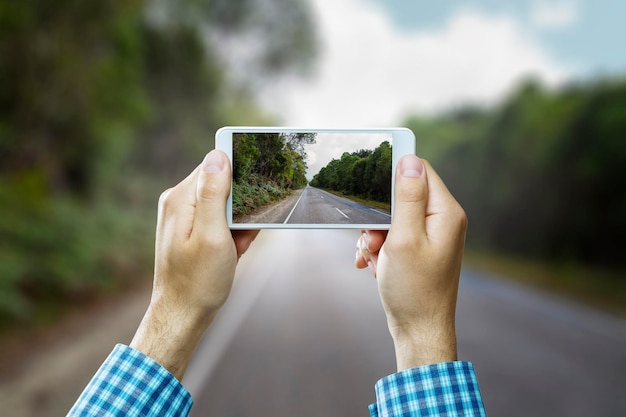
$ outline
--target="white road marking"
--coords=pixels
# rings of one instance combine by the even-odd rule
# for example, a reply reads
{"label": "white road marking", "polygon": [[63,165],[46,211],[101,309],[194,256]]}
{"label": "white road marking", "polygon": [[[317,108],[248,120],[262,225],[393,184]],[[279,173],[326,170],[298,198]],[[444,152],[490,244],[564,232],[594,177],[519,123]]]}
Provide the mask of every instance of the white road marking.
{"label": "white road marking", "polygon": [[295,209],[299,202],[302,198],[306,191],[306,188],[301,194],[296,203],[290,212],[286,219],[283,223],[283,224],[287,224],[287,223]]}
{"label": "white road marking", "polygon": [[345,218],[350,219],[348,216],[339,209],[335,207],[335,208],[339,213],[345,217]]}
{"label": "white road marking", "polygon": [[386,216],[391,217],[391,215],[387,213],[381,211],[375,210],[377,209],[370,208],[370,210],[375,212]]}

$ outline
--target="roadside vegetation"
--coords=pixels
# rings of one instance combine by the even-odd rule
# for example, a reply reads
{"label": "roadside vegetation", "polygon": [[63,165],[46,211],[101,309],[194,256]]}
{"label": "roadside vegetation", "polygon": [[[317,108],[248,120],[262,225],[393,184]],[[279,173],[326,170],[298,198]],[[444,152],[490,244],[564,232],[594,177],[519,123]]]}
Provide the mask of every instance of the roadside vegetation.
{"label": "roadside vegetation", "polygon": [[[563,288],[565,292],[575,286],[581,288],[601,286],[606,294],[613,292],[626,306],[626,295],[623,290],[626,273],[626,244],[626,194],[623,189],[626,181],[626,79],[607,79],[592,82],[569,85],[559,90],[549,90],[531,79],[523,84],[506,100],[494,108],[466,107],[435,117],[412,116],[405,124],[416,133],[418,154],[430,160],[466,211],[470,220],[466,246],[478,252],[508,258],[522,259],[567,273],[577,278],[563,280],[558,278],[559,274],[539,274],[545,284]],[[612,279],[598,278],[609,275]],[[575,274],[578,269],[585,274]]]}
{"label": "roadside vegetation", "polygon": [[[122,289],[151,276],[157,199],[161,191],[181,181],[214,146],[213,137],[217,128],[229,124],[265,124],[273,122],[253,101],[245,83],[232,77],[228,62],[230,50],[223,48],[222,41],[255,36],[255,54],[245,59],[256,82],[307,67],[315,55],[315,36],[308,8],[298,0],[270,0],[261,6],[249,1],[197,1],[183,4],[173,0],[153,2],[145,0],[76,2],[72,0],[28,0],[0,2],[0,328],[26,326],[49,320],[70,304],[88,303],[101,294]],[[259,9],[271,6],[272,14]]]}
{"label": "roadside vegetation", "polygon": [[391,198],[392,158],[392,148],[388,141],[384,141],[375,150],[360,150],[352,153],[344,152],[340,159],[334,159],[319,171],[310,182],[311,186],[339,192],[345,196],[355,196],[365,200],[371,200],[390,204]]}
{"label": "roadside vegetation", "polygon": [[267,204],[289,195],[293,190],[305,187],[308,182],[305,175],[307,167],[304,145],[315,143],[316,133],[234,133],[233,138],[233,184],[232,188],[233,218],[250,213]]}

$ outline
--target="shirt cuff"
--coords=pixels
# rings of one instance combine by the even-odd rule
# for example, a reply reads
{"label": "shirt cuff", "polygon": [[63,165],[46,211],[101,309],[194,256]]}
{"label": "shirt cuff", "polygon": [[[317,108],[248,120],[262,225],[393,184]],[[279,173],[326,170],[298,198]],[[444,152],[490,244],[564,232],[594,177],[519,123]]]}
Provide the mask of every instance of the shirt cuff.
{"label": "shirt cuff", "polygon": [[68,416],[118,416],[136,415],[183,416],[189,414],[192,404],[191,396],[178,380],[162,366],[146,355],[128,346],[118,344],[97,372],[78,399],[76,403],[69,412]]}
{"label": "shirt cuff", "polygon": [[404,370],[379,380],[375,386],[377,402],[369,406],[369,410],[372,417],[444,416],[486,416],[483,403],[473,364],[459,361],[442,363]]}

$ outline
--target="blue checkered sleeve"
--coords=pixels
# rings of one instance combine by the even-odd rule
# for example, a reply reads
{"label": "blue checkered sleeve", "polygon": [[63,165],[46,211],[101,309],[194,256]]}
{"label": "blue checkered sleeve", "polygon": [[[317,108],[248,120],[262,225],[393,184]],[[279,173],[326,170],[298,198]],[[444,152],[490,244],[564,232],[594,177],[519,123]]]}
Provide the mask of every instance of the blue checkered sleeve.
{"label": "blue checkered sleeve", "polygon": [[127,417],[140,416],[185,416],[189,414],[192,404],[191,396],[177,379],[159,364],[149,357],[130,347],[118,344],[97,372],[69,412],[67,416],[100,416],[104,417],[123,416]]}
{"label": "blue checkered sleeve", "polygon": [[458,362],[442,363],[405,370],[379,380],[375,386],[377,402],[369,407],[371,417],[418,417],[441,416],[445,417],[468,416],[486,416],[483,403],[474,369],[470,362]]}

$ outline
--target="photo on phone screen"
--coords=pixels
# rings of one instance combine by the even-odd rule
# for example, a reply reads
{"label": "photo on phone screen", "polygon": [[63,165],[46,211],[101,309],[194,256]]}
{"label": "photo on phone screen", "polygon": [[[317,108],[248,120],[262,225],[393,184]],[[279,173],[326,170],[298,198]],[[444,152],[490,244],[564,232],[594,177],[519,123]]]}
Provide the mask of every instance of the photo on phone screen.
{"label": "photo on phone screen", "polygon": [[292,131],[274,132],[232,131],[232,157],[233,171],[232,198],[232,225],[273,225],[390,225],[391,217],[393,135],[388,132],[358,132]]}

